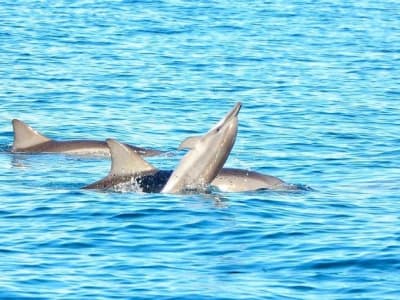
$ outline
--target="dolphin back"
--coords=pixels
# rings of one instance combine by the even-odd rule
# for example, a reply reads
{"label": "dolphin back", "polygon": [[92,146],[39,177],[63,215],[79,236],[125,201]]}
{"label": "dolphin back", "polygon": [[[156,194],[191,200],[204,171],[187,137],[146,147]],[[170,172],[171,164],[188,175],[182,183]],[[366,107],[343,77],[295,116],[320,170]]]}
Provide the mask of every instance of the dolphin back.
{"label": "dolphin back", "polygon": [[12,152],[16,152],[31,148],[50,141],[50,139],[46,137],[39,133],[23,122],[17,119],[13,119],[12,122],[14,134],[14,140],[12,148]]}

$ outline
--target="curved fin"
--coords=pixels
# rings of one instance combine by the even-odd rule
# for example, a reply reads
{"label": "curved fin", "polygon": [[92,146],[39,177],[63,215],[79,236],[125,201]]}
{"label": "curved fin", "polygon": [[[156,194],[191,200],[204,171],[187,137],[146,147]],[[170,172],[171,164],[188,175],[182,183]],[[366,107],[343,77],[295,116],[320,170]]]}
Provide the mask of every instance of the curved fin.
{"label": "curved fin", "polygon": [[23,122],[17,119],[13,119],[12,122],[14,133],[14,140],[12,148],[14,150],[22,149],[32,147],[41,144],[45,142],[50,141],[50,139],[42,135],[27,125]]}
{"label": "curved fin", "polygon": [[189,137],[182,141],[178,148],[178,150],[187,149],[193,149],[197,143],[198,143],[202,136],[191,136],[193,137]]}
{"label": "curved fin", "polygon": [[106,141],[108,146],[110,149],[112,163],[111,168],[109,175],[131,175],[141,173],[141,172],[156,171],[157,169],[153,166],[147,162],[137,153],[124,145],[113,139],[107,139]]}

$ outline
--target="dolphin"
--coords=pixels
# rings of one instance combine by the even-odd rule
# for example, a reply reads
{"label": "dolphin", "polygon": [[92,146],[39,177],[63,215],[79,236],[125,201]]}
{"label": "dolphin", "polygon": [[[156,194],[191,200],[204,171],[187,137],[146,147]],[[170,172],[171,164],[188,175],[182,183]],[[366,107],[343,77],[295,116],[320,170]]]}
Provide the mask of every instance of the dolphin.
{"label": "dolphin", "polygon": [[[59,141],[53,140],[39,133],[23,122],[17,119],[13,119],[12,123],[14,131],[14,139],[11,152],[16,153],[61,153],[73,155],[90,156],[110,156],[110,150],[105,141],[85,140],[81,140]],[[162,151],[138,147],[126,144],[127,147],[143,156],[153,156],[161,154]]]}
{"label": "dolphin", "polygon": [[[279,190],[284,191],[300,189],[297,185],[289,184],[278,178],[270,175],[267,175],[253,171],[243,169],[231,168],[222,168],[210,185],[215,187],[222,192],[242,192],[259,190],[263,189],[268,190]],[[187,149],[192,149],[195,145],[199,137],[195,136],[187,138],[179,145],[178,150]]]}
{"label": "dolphin", "polygon": [[113,139],[107,139],[106,142],[110,150],[111,156],[111,169],[106,177],[84,187],[82,189],[96,189],[103,190],[126,191],[133,191],[151,193],[156,193],[161,191],[172,173],[172,171],[167,171],[159,170],[147,162],[136,152],[126,145],[119,142]]}
{"label": "dolphin", "polygon": [[[111,169],[106,177],[84,187],[82,189],[90,189],[120,191],[129,191],[151,193],[160,193],[174,171],[170,170],[160,170],[148,163],[135,151],[113,139],[107,139],[106,141],[111,153]],[[293,185],[287,184],[278,178],[251,171],[239,169],[224,168],[220,170],[217,177],[209,184],[222,192],[240,192],[253,191],[263,189],[284,191],[293,190],[298,190],[297,186]]]}
{"label": "dolphin", "polygon": [[161,191],[163,193],[179,193],[188,190],[195,190],[207,187],[217,175],[222,168],[230,153],[236,139],[238,126],[238,114],[242,105],[239,101],[227,114],[227,115],[204,135],[200,137],[191,138],[191,149],[187,152],[171,175],[168,181]]}
{"label": "dolphin", "polygon": [[259,190],[269,190],[282,191],[299,190],[299,187],[297,185],[289,184],[280,179],[276,177],[259,173],[258,172],[241,169],[229,168],[223,168],[218,174],[214,180],[212,181],[210,185],[216,187],[219,191],[224,192],[243,192]]}

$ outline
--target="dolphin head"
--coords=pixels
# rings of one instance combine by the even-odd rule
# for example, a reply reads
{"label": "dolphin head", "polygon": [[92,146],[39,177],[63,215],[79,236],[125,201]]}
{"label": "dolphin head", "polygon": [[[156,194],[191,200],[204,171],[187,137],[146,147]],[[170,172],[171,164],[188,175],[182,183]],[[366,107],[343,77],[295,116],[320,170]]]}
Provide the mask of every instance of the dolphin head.
{"label": "dolphin head", "polygon": [[204,135],[200,137],[199,141],[196,144],[196,152],[201,153],[203,163],[209,164],[207,170],[199,177],[205,179],[204,185],[210,182],[209,178],[216,176],[226,161],[232,149],[236,139],[238,127],[238,115],[241,108],[241,104],[239,101],[219,122]]}
{"label": "dolphin head", "polygon": [[182,159],[175,171],[174,171],[162,192],[169,193],[177,193],[187,189],[195,189],[203,187],[207,185],[215,178],[227,159],[235,142],[238,128],[238,114],[242,105],[239,101],[218,123],[205,134],[199,137],[193,137],[186,140],[181,144],[180,148],[190,148],[190,150]]}
{"label": "dolphin head", "polygon": [[238,126],[238,115],[242,105],[239,101],[227,114],[223,119],[222,119],[212,128],[200,139],[203,145],[220,145],[220,148],[230,147],[230,149],[232,148],[236,138]]}

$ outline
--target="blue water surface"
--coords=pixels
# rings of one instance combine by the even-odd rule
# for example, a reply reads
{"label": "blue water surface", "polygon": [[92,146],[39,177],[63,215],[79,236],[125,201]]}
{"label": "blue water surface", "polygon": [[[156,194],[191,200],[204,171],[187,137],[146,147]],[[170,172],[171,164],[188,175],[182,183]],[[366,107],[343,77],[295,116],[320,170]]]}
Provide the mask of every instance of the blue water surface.
{"label": "blue water surface", "polygon": [[[400,119],[400,4],[396,0],[320,1],[297,0],[289,1],[197,1],[95,0],[17,1],[3,0],[0,7],[0,299],[400,299],[400,200],[399,194]],[[79,189],[107,175],[110,165],[109,159],[43,155],[9,154],[13,139],[11,119],[19,118],[46,136],[60,140],[113,138],[136,145],[170,151],[169,155],[148,159],[160,169],[173,169],[184,153],[175,150],[186,136],[203,134],[238,101],[242,102],[238,137],[226,166],[253,170],[278,177],[290,183],[310,186],[314,190],[291,193],[261,191],[244,193],[222,193],[178,195],[94,192]]]}

